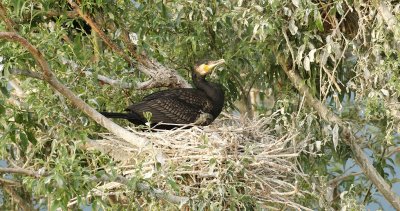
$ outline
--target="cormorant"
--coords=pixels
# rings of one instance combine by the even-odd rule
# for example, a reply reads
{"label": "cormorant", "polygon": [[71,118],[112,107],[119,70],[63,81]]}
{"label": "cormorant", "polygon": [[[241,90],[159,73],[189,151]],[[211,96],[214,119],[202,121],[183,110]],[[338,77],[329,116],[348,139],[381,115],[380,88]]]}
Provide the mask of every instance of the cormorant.
{"label": "cormorant", "polygon": [[165,90],[153,93],[143,98],[142,101],[131,105],[124,110],[128,113],[118,113],[100,112],[105,116],[109,118],[119,118],[126,119],[137,125],[145,125],[147,121],[146,116],[145,118],[147,112],[151,113],[150,123],[151,127],[158,129],[172,129],[178,127],[176,124],[190,124],[201,125],[203,126],[208,125],[221,113],[224,103],[224,93],[221,85],[216,83],[206,81],[205,78],[216,66],[225,63],[224,58],[216,61],[209,61],[204,63],[196,64],[192,73],[192,80],[195,88],[178,88]]}

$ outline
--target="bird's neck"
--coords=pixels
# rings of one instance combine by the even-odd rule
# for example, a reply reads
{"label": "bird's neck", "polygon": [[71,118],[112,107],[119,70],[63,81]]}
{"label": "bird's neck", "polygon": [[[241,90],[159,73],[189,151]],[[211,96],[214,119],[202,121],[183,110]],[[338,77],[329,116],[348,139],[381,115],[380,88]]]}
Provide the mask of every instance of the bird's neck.
{"label": "bird's neck", "polygon": [[[219,93],[218,84],[213,83],[205,80],[205,77],[200,76],[196,75],[198,74],[192,73],[192,80],[196,88],[197,88],[205,92],[209,98],[213,100],[214,101],[218,101],[220,97],[224,98],[223,93]],[[219,95],[223,94],[222,95],[222,96]]]}

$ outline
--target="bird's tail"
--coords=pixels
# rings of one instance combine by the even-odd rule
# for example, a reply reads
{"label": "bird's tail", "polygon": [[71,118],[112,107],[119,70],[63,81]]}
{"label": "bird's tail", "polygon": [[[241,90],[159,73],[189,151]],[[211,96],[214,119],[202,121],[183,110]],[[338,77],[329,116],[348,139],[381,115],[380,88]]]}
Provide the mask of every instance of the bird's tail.
{"label": "bird's tail", "polygon": [[132,117],[133,116],[129,113],[122,113],[106,112],[99,112],[103,115],[108,118],[114,118],[127,119],[131,119]]}

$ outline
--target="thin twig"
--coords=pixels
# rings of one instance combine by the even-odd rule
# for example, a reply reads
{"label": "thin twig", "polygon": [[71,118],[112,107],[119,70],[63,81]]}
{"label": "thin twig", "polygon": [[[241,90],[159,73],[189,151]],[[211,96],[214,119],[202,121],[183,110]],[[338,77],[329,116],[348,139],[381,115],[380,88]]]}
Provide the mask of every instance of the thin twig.
{"label": "thin twig", "polygon": [[27,70],[16,69],[12,69],[11,68],[10,73],[16,75],[21,75],[29,77],[34,78],[41,80],[44,80],[43,76],[39,73]]}
{"label": "thin twig", "polygon": [[327,184],[330,185],[335,185],[335,186],[340,182],[350,177],[353,177],[358,176],[364,174],[361,172],[356,172],[354,173],[348,174],[339,176],[333,179],[328,181]]}
{"label": "thin twig", "polygon": [[[97,75],[97,79],[100,81],[110,85],[116,87],[123,89],[130,89],[134,87],[132,83],[127,83],[119,80],[115,80],[102,75]],[[92,72],[88,71],[83,71],[83,73],[87,76],[92,76],[93,74]]]}
{"label": "thin twig", "polygon": [[400,147],[396,147],[394,148],[388,152],[386,153],[385,157],[388,158],[392,156],[393,154],[398,153],[400,152]]}

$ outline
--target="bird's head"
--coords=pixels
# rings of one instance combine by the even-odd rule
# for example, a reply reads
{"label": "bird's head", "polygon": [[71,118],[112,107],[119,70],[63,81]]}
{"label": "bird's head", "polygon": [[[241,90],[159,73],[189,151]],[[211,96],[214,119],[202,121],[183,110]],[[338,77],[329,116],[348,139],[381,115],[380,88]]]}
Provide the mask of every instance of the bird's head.
{"label": "bird's head", "polygon": [[199,75],[201,76],[205,76],[210,73],[211,73],[214,68],[219,65],[225,63],[225,61],[224,59],[220,59],[220,60],[213,61],[209,61],[201,62],[195,65],[194,71]]}

